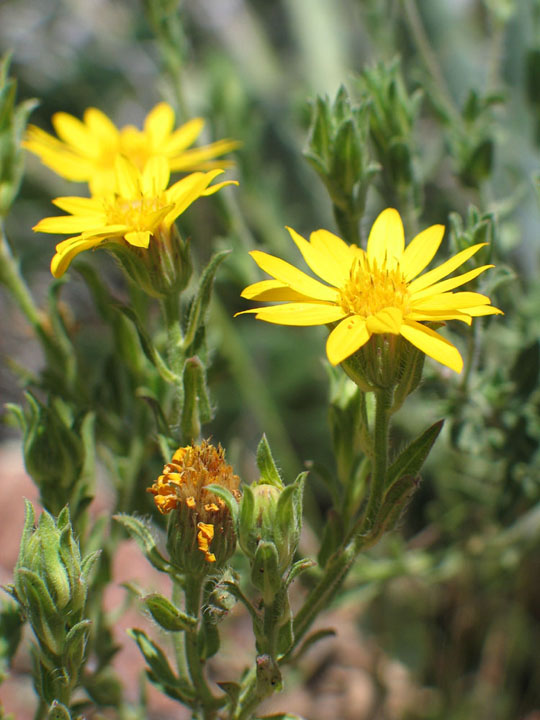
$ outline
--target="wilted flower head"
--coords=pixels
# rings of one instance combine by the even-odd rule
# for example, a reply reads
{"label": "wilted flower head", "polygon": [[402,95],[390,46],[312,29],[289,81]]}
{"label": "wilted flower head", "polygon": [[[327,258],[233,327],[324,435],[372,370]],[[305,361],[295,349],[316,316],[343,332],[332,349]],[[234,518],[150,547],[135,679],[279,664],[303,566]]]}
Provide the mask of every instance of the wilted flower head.
{"label": "wilted flower head", "polygon": [[222,566],[235,550],[236,538],[231,515],[225,502],[206,487],[215,483],[228,490],[236,499],[240,499],[239,477],[233,473],[232,467],[225,462],[224,450],[221,446],[215,447],[205,440],[199,445],[193,445],[177,449],[170,463],[163,468],[163,473],[148,490],[154,497],[154,501],[161,514],[172,513],[168,541],[169,550],[174,561],[185,570],[205,570],[205,565],[213,562],[217,568]]}
{"label": "wilted flower head", "polygon": [[93,195],[107,194],[114,180],[116,157],[121,156],[128,158],[141,172],[150,158],[163,157],[171,171],[181,171],[208,170],[229,165],[224,160],[216,163],[213,159],[231,151],[240,145],[237,141],[224,139],[202,147],[189,149],[204,128],[203,118],[193,118],[174,131],[175,115],[171,106],[162,101],[146,117],[142,131],[131,124],[118,129],[105,114],[96,108],[88,108],[84,113],[82,121],[64,112],[53,114],[52,123],[59,138],[57,138],[33,125],[29,126],[24,147],[39,156],[42,162],[64,178],[74,181],[88,181]]}
{"label": "wilted flower head", "polygon": [[257,250],[250,253],[257,265],[275,279],[255,283],[244,290],[242,296],[251,300],[277,302],[281,304],[242,311],[255,314],[257,319],[276,324],[297,326],[332,325],[326,348],[328,357],[333,366],[341,363],[367,344],[373,335],[401,336],[425,354],[458,372],[463,368],[463,361],[457,348],[425,323],[458,319],[470,325],[473,317],[501,313],[500,309],[492,306],[489,297],[476,292],[450,292],[456,288],[475,278],[493,265],[483,265],[456,277],[442,280],[468,260],[486,244],[480,243],[467,248],[434,269],[420,275],[436,254],[444,234],[444,225],[434,225],[421,232],[405,247],[403,225],[398,212],[391,208],[383,211],[376,220],[370,232],[366,251],[354,245],[349,246],[339,237],[325,230],[313,231],[308,242],[292,229],[287,228],[310,269],[325,282],[320,282],[285,261]]}

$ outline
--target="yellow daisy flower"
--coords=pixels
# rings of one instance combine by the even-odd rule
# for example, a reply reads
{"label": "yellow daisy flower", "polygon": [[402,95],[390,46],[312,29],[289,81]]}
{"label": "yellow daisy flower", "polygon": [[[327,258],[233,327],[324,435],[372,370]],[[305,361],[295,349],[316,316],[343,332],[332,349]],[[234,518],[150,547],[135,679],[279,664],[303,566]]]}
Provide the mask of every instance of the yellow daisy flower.
{"label": "yellow daisy flower", "polygon": [[212,160],[239,147],[238,141],[223,139],[200,148],[190,148],[202,131],[205,121],[201,118],[193,118],[174,131],[175,115],[171,106],[162,101],[146,117],[142,131],[131,124],[118,129],[104,113],[93,107],[86,109],[82,121],[62,111],[53,115],[52,122],[58,138],[33,125],[29,125],[23,146],[39,156],[43,163],[67,180],[88,182],[92,194],[107,194],[114,180],[116,157],[121,154],[142,171],[147,161],[152,157],[161,156],[167,160],[171,172],[206,171],[231,164],[223,161],[218,162]]}
{"label": "yellow daisy flower", "polygon": [[326,346],[328,359],[334,365],[341,363],[367,343],[372,335],[383,334],[400,335],[424,353],[457,372],[462,371],[463,361],[456,347],[424,323],[458,319],[470,325],[472,317],[503,313],[491,305],[489,297],[475,292],[450,292],[494,266],[484,265],[457,276],[443,280],[475,254],[485,243],[476,244],[462,251],[439,266],[420,275],[436,254],[444,234],[444,225],[434,225],[421,232],[405,247],[403,226],[399,213],[390,207],[383,211],[373,224],[365,251],[354,245],[349,246],[340,237],[322,229],[312,233],[309,242],[292,229],[287,228],[308,266],[324,283],[311,277],[287,262],[257,250],[250,253],[258,266],[274,278],[250,285],[242,293],[242,297],[252,300],[283,303],[244,311],[237,314],[254,313],[257,319],[281,325],[304,326],[328,324],[332,327]]}
{"label": "yellow daisy flower", "polygon": [[52,202],[70,215],[49,217],[40,221],[33,229],[39,232],[65,234],[79,233],[59,243],[51,263],[51,273],[58,278],[64,274],[74,257],[84,250],[93,249],[106,242],[116,242],[129,247],[147,249],[155,236],[167,235],[176,218],[200,197],[212,194],[224,186],[238,183],[230,181],[209,185],[223,171],[218,169],[205,173],[199,172],[188,175],[167,189],[170,174],[167,162],[163,157],[150,158],[142,172],[127,160],[120,156],[116,158],[114,183],[108,195],[90,198],[76,197],[60,197]]}

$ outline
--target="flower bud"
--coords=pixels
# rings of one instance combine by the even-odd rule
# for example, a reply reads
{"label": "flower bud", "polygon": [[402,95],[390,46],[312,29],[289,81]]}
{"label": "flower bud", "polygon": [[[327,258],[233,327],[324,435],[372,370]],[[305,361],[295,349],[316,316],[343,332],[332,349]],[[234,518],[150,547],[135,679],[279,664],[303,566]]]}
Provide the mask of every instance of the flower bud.
{"label": "flower bud", "polygon": [[252,582],[263,594],[265,603],[270,602],[273,596],[279,589],[284,573],[292,564],[298,543],[302,524],[301,501],[305,474],[301,474],[293,484],[282,488],[264,483],[255,484],[245,489],[240,508],[239,521],[239,544],[250,560],[252,568]]}
{"label": "flower bud", "polygon": [[177,449],[170,463],[164,466],[163,473],[148,491],[154,496],[154,502],[161,513],[170,515],[169,520],[167,545],[172,561],[186,574],[205,575],[222,567],[232,555],[237,545],[233,519],[225,501],[206,487],[213,484],[222,486],[236,499],[240,499],[239,479],[225,462],[224,452],[220,445],[217,449],[205,440],[199,445],[193,445]]}

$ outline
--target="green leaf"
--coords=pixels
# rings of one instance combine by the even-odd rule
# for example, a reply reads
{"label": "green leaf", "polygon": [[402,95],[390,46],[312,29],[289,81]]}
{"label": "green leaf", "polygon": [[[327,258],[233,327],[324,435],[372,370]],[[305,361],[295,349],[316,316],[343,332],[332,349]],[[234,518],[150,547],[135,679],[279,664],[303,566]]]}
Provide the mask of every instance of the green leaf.
{"label": "green leaf", "polygon": [[386,483],[388,489],[398,480],[405,475],[417,475],[429,453],[443,426],[445,420],[440,420],[432,425],[425,431],[405,449],[391,465],[387,472]]}
{"label": "green leaf", "polygon": [[169,600],[159,593],[155,593],[143,597],[142,601],[145,607],[150,613],[155,621],[164,629],[170,632],[191,631],[195,629],[197,625],[197,619],[183,612],[174,606]]}
{"label": "green leaf", "polygon": [[119,310],[130,319],[137,331],[143,352],[148,359],[154,366],[164,381],[174,385],[180,383],[180,378],[170,370],[158,351],[150,337],[141,324],[135,312],[130,308],[126,306],[119,306]]}
{"label": "green leaf", "polygon": [[331,628],[322,628],[324,629],[317,630],[311,633],[307,636],[294,656],[294,663],[296,663],[313,645],[321,640],[331,637],[336,636],[336,631]]}
{"label": "green leaf", "polygon": [[273,485],[280,489],[284,487],[283,482],[274,460],[265,434],[264,433],[257,448],[256,460],[261,476],[261,480],[266,484]]}
{"label": "green leaf", "polygon": [[70,677],[74,681],[78,679],[84,660],[85,652],[91,624],[91,620],[83,620],[71,628],[66,637],[62,657],[62,664],[67,671]]}
{"label": "green leaf", "polygon": [[188,355],[193,352],[190,348],[194,341],[198,330],[204,323],[205,318],[211,296],[213,282],[217,270],[219,266],[231,251],[225,250],[217,253],[213,256],[202,274],[197,291],[196,295],[191,306],[183,345],[185,354]]}
{"label": "green leaf", "polygon": [[143,521],[131,515],[121,513],[113,515],[113,519],[120,523],[134,540],[152,565],[161,572],[169,573],[171,569],[171,565],[161,554],[157,549],[153,535]]}

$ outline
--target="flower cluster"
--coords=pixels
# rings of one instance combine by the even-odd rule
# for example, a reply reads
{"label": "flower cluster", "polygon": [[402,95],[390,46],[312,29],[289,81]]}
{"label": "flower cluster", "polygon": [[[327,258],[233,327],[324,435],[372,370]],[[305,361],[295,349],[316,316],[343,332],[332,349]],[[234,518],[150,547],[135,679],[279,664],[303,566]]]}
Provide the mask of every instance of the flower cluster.
{"label": "flower cluster", "polygon": [[[85,112],[83,122],[65,113],[57,113],[52,120],[60,140],[34,126],[29,127],[25,147],[39,156],[44,163],[66,179],[89,182],[90,197],[61,197],[52,202],[69,215],[45,218],[34,227],[35,231],[58,234],[75,234],[58,244],[51,265],[51,272],[56,278],[63,275],[73,259],[82,251],[104,245],[107,249],[137,251],[139,260],[148,265],[152,277],[147,287],[160,283],[155,277],[155,256],[168,252],[174,243],[173,222],[198,198],[212,194],[235,180],[211,184],[229,163],[211,160],[237,147],[238,143],[231,140],[222,140],[204,147],[188,149],[202,131],[203,120],[195,118],[174,131],[174,112],[168,104],[160,103],[148,114],[142,131],[130,125],[119,130],[104,114],[95,108],[90,108]],[[171,171],[194,171],[168,188]],[[125,268],[132,278],[141,283],[141,272],[134,273],[132,258]],[[165,290],[176,289],[182,284],[180,280],[165,283]],[[181,248],[175,255],[182,256]]]}
{"label": "flower cluster", "polygon": [[197,560],[193,551],[198,548],[206,563],[216,563],[220,567],[234,551],[236,540],[232,519],[225,502],[207,487],[213,484],[221,486],[230,492],[236,499],[240,499],[239,478],[225,461],[224,451],[221,446],[215,447],[205,440],[199,445],[192,445],[178,449],[157,480],[148,490],[154,497],[154,501],[161,514],[175,512],[172,524],[173,532],[169,534],[169,548],[177,563],[182,566]]}
{"label": "flower cluster", "polygon": [[332,328],[326,344],[327,357],[333,365],[340,364],[367,344],[374,335],[400,335],[422,352],[459,373],[463,366],[461,355],[455,346],[425,323],[443,323],[447,320],[459,320],[470,325],[473,317],[502,313],[485,295],[475,292],[451,292],[456,288],[477,277],[493,265],[482,265],[456,277],[446,278],[485,245],[480,243],[467,248],[437,267],[420,275],[436,254],[444,234],[444,225],[434,225],[421,232],[405,247],[403,224],[398,212],[390,207],[379,215],[370,232],[366,251],[354,245],[348,245],[339,237],[325,230],[313,231],[309,242],[292,229],[288,230],[309,268],[325,282],[320,282],[283,260],[257,250],[250,253],[259,267],[275,279],[254,283],[243,290],[242,296],[250,300],[276,302],[280,304],[246,310],[241,313],[254,313],[257,319],[276,324],[298,326],[328,325]]}

